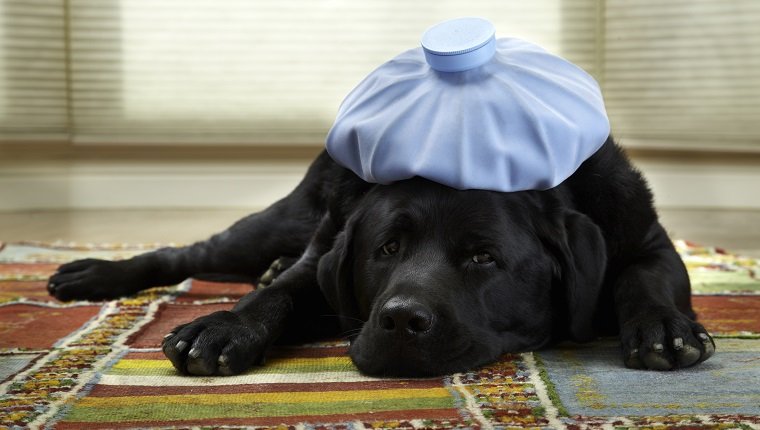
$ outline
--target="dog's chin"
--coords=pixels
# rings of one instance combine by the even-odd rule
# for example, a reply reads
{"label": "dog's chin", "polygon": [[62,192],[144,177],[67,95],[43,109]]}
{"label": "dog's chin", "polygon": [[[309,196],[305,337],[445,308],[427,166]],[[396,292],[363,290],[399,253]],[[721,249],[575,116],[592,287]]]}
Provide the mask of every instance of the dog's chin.
{"label": "dog's chin", "polygon": [[403,377],[422,378],[438,376],[465,370],[468,366],[458,363],[434,362],[400,354],[396,355],[385,355],[381,356],[375,355],[369,356],[361,354],[350,354],[351,359],[358,369],[365,375],[379,377]]}
{"label": "dog's chin", "polygon": [[371,347],[367,347],[360,336],[351,345],[349,349],[349,355],[355,365],[363,374],[379,377],[431,377],[465,371],[492,361],[496,358],[477,350],[473,345],[461,345],[454,350],[432,354],[424,348],[417,347],[413,344],[395,345],[385,345],[374,343]]}

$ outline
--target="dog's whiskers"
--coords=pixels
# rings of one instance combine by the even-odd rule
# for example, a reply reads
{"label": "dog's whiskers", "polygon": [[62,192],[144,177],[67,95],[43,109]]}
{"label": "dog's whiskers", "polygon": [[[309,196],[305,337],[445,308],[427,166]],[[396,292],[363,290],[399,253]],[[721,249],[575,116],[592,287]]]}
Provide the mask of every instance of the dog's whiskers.
{"label": "dog's whiskers", "polygon": [[357,328],[357,329],[348,330],[341,333],[340,336],[341,339],[349,340],[357,335],[361,332],[361,328]]}
{"label": "dog's whiskers", "polygon": [[342,320],[349,320],[359,322],[363,324],[367,321],[358,318],[347,316],[335,314],[324,314],[320,316],[323,317],[334,317],[338,318]]}

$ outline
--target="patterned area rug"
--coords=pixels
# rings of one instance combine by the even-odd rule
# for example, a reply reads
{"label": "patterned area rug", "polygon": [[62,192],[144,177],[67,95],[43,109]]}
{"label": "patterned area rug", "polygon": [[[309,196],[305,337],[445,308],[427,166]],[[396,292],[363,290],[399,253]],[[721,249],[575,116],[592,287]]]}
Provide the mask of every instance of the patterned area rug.
{"label": "patterned area rug", "polygon": [[135,297],[103,303],[59,303],[47,296],[44,282],[60,263],[84,257],[122,259],[153,247],[147,246],[86,245],[23,243],[5,245],[0,252],[0,428],[110,429],[115,428],[274,428],[291,429],[606,428],[743,428],[760,428],[760,261],[730,255],[718,249],[700,247],[680,241],[676,244],[690,271],[695,291],[694,304],[704,325],[716,336],[717,354],[697,368],[676,372],[652,372],[623,369],[615,339],[580,345],[568,344],[540,352],[505,356],[497,363],[469,372],[431,379],[374,379],[359,374],[346,355],[347,343],[338,341],[272,350],[266,365],[234,377],[185,377],[177,374],[159,350],[161,338],[170,329],[197,316],[226,308],[251,289],[251,285],[188,281],[177,286],[151,289]]}

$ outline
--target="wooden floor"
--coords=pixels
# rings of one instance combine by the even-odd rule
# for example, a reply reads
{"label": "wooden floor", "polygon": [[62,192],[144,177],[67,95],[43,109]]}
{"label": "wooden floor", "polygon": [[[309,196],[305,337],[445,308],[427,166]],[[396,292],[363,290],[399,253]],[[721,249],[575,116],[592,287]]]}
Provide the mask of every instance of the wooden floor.
{"label": "wooden floor", "polygon": [[[27,240],[54,241],[144,243],[172,243],[183,244],[203,239],[221,230],[251,211],[246,209],[199,210],[57,211],[0,212],[0,241],[9,242]],[[733,252],[760,258],[760,211],[722,210],[660,210],[662,222],[672,237],[686,239],[707,245],[721,246]]]}

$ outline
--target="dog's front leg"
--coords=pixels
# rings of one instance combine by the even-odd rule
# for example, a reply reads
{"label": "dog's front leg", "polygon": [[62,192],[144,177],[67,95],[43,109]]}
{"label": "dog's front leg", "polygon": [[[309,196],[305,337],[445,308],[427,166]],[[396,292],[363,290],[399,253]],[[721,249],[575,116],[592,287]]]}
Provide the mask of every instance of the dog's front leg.
{"label": "dog's front leg", "polygon": [[303,256],[291,267],[278,276],[269,286],[260,288],[243,297],[230,311],[219,311],[177,327],[165,337],[162,348],[165,354],[180,372],[192,375],[231,375],[241,373],[253,365],[262,361],[267,348],[282,336],[292,339],[306,339],[329,333],[337,333],[339,327],[336,318],[326,316],[332,313],[317,284],[317,268],[320,257],[328,250],[334,235],[334,229],[327,215]]}
{"label": "dog's front leg", "polygon": [[327,190],[330,177],[346,171],[334,163],[324,152],[316,159],[299,185],[289,195],[263,211],[247,216],[224,231],[204,241],[178,248],[164,248],[119,261],[108,261],[97,259],[84,259],[62,265],[50,279],[47,288],[50,294],[63,301],[76,300],[108,300],[135,293],[150,287],[176,284],[189,277],[206,274],[220,274],[251,282],[262,274],[275,259],[284,256],[295,256],[301,254],[308,244],[327,209]]}
{"label": "dog's front leg", "polygon": [[707,359],[715,352],[714,342],[703,326],[695,321],[696,316],[691,308],[689,279],[684,265],[662,227],[656,223],[650,231],[643,249],[633,263],[623,270],[615,285],[615,307],[619,324],[623,351],[626,366],[633,368],[646,368],[656,370],[665,370],[691,366]]}

